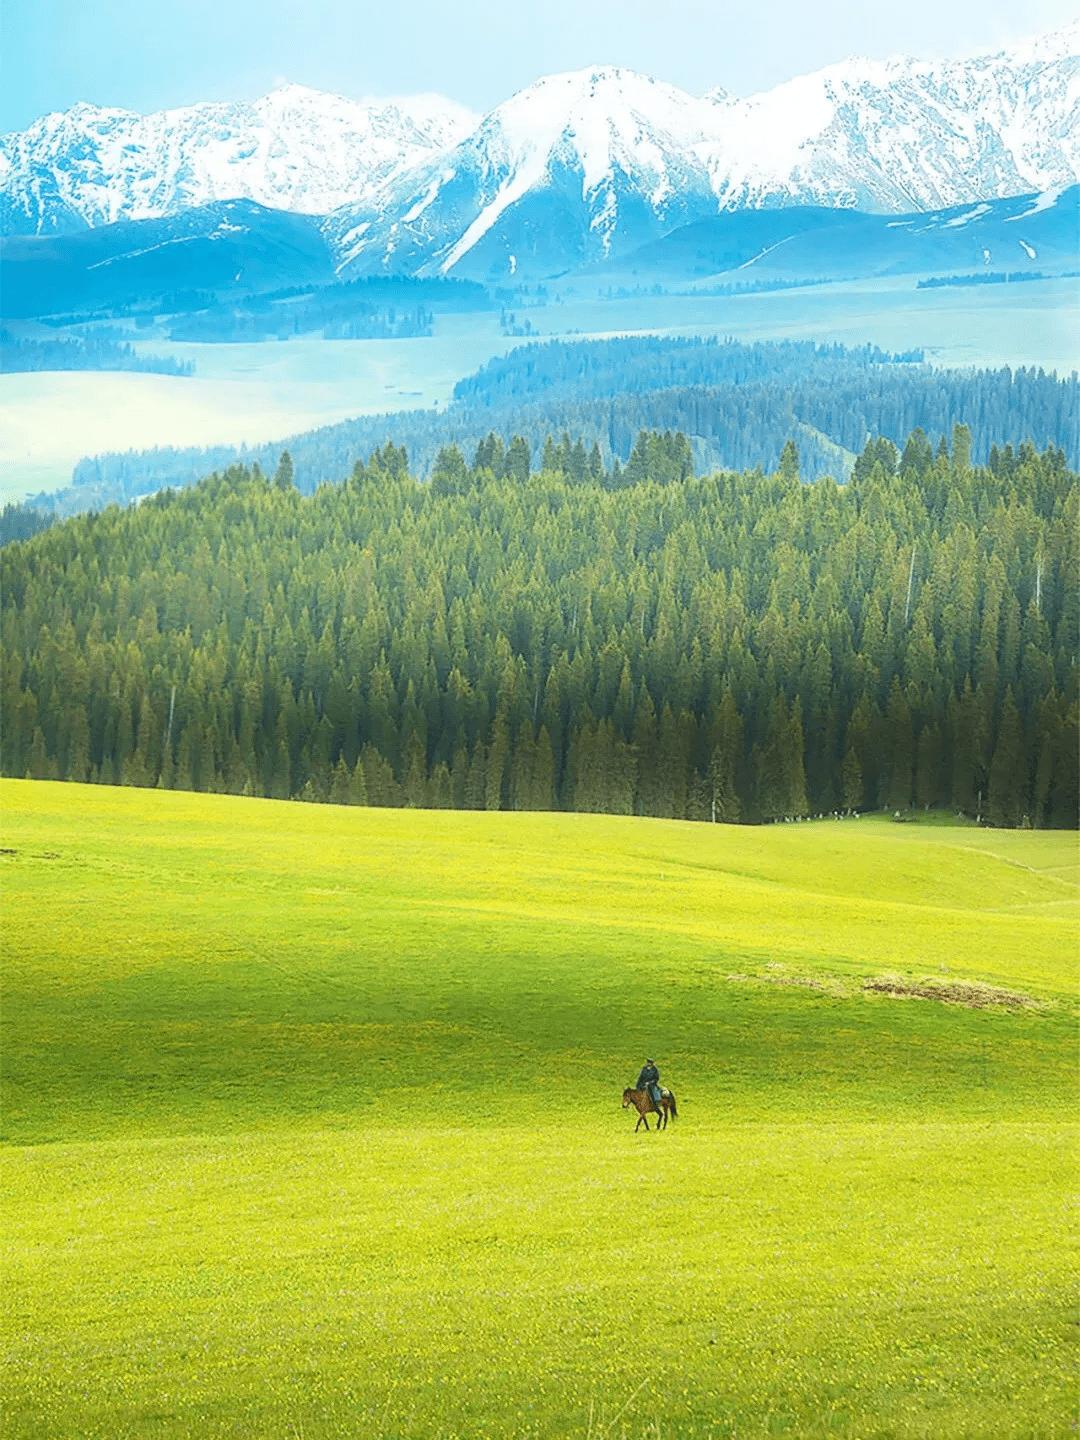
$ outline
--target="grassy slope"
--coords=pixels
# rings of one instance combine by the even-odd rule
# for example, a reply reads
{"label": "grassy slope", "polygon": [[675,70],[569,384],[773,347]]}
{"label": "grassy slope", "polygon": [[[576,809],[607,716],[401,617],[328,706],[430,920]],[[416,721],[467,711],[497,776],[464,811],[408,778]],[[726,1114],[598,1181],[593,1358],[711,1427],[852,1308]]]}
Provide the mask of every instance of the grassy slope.
{"label": "grassy slope", "polygon": [[[594,817],[352,811],[236,799],[3,781],[4,900],[4,1096],[8,1435],[583,1435],[592,1434],[932,1436],[1066,1435],[1073,1415],[1065,1194],[1071,1179],[1078,870],[1076,836],[855,822],[749,830]],[[862,979],[887,973],[987,981],[1041,1000],[1039,1008],[982,1010],[863,993]],[[647,1051],[680,1096],[680,1120],[664,1137],[634,1136],[617,1098]]]}

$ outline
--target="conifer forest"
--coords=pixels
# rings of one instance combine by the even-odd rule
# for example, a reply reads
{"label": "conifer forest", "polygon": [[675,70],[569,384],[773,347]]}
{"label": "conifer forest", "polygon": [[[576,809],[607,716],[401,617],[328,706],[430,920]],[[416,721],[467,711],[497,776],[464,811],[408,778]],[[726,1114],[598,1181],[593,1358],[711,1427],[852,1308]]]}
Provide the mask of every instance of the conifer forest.
{"label": "conifer forest", "polygon": [[901,451],[888,440],[869,441],[848,484],[802,480],[795,444],[785,446],[777,469],[695,475],[684,435],[642,431],[627,464],[607,469],[598,446],[550,438],[540,454],[491,434],[470,458],[444,447],[427,482],[411,476],[406,450],[387,443],[343,481],[301,495],[286,451],[273,475],[237,464],[191,488],[69,519],[0,550],[2,613],[1,761],[3,774],[385,806],[589,811],[746,823],[873,809],[948,808],[1004,826],[1075,826],[1078,812],[1078,479],[1060,448],[992,447],[987,465],[965,425],[935,444],[917,429]]}

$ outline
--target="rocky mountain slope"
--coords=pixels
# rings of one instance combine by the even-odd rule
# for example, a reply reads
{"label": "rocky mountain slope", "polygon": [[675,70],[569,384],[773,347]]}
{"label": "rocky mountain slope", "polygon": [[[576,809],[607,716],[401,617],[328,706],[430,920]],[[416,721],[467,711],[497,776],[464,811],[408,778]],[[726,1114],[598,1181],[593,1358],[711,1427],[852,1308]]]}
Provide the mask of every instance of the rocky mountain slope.
{"label": "rocky mountain slope", "polygon": [[457,143],[473,129],[479,117],[441,96],[419,96],[403,100],[358,102],[289,84],[251,104],[203,104],[147,115],[81,104],[68,111],[44,116],[25,131],[0,137],[0,226],[6,234],[54,233],[126,220],[154,219],[221,200],[248,199],[270,208],[322,216],[348,202],[369,203],[379,190],[422,160]]}
{"label": "rocky mountain slope", "polygon": [[166,217],[215,201],[244,197],[268,208],[327,216],[323,227],[340,274],[452,274],[502,282],[619,260],[678,228],[734,210],[813,205],[903,215],[1065,188],[1080,179],[1080,24],[1024,45],[967,61],[849,60],[745,100],[714,91],[700,98],[630,71],[600,68],[542,78],[480,119],[442,99],[358,103],[288,85],[252,105],[204,105],[145,117],[81,105],[0,140],[0,223],[7,235],[63,232],[115,221]]}
{"label": "rocky mountain slope", "polygon": [[681,225],[731,209],[819,205],[901,214],[1068,186],[1080,178],[1080,27],[1075,26],[1009,52],[964,62],[851,60],[744,101],[715,92],[699,99],[631,72],[603,68],[543,79],[498,107],[462,142],[392,181],[375,203],[345,206],[328,225],[347,272],[453,273],[488,280],[614,260]]}

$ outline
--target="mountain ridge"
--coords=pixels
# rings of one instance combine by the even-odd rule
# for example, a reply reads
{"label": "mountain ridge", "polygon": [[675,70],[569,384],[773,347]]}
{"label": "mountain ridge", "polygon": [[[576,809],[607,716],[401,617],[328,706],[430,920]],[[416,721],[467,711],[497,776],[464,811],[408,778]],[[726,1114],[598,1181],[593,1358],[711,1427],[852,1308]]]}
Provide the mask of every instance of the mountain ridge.
{"label": "mountain ridge", "polygon": [[[890,217],[827,207],[729,210],[676,227],[619,258],[577,268],[570,286],[636,287],[657,282],[690,290],[720,286],[738,289],[888,276],[1013,273],[1015,278],[1058,277],[1080,267],[1080,184],[1068,188],[968,206]],[[286,286],[342,288],[342,252],[319,218],[263,207],[252,201],[225,201],[156,220],[124,221],[65,234],[4,237],[0,242],[0,315],[9,320],[69,314],[187,314]],[[363,283],[429,280],[444,286],[448,278],[438,270],[415,278],[405,266],[398,274],[357,275]],[[514,290],[485,286],[488,306],[507,302]]]}
{"label": "mountain ridge", "polygon": [[445,97],[425,95],[387,101],[355,101],[288,83],[252,103],[211,102],[143,115],[80,103],[70,110],[43,116],[22,132],[0,137],[0,226],[6,234],[56,232],[125,220],[154,219],[216,201],[243,199],[301,214],[324,215],[350,200],[363,201],[428,152],[443,150],[473,128],[480,117]]}
{"label": "mountain ridge", "polygon": [[59,233],[121,220],[158,218],[216,201],[246,199],[271,209],[320,217],[341,277],[379,274],[454,275],[500,283],[620,260],[678,228],[731,211],[809,205],[903,215],[1067,187],[1080,179],[1080,23],[1009,49],[963,61],[849,59],[742,100],[715,89],[698,98],[662,81],[608,65],[543,77],[480,117],[440,97],[358,102],[289,85],[249,105],[194,106],[144,117],[86,106],[43,118],[20,134],[0,137],[0,228],[6,234]]}

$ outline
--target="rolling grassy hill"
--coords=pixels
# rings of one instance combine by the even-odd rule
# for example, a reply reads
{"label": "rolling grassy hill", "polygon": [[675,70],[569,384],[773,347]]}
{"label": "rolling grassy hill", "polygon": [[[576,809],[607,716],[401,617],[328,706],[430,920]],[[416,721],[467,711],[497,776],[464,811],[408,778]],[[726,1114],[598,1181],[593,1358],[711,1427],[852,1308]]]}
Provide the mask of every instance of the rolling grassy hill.
{"label": "rolling grassy hill", "polygon": [[[8,781],[0,784],[5,908],[3,1006],[5,1436],[489,1436],[1059,1436],[1073,1421],[1075,1333],[1066,1197],[1075,1180],[1075,978],[1079,873],[1076,836],[867,820],[751,829],[593,816],[347,809],[186,794]],[[678,1096],[680,1117],[665,1134],[636,1135],[619,1097],[648,1053]]]}

